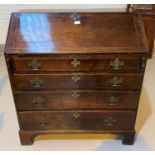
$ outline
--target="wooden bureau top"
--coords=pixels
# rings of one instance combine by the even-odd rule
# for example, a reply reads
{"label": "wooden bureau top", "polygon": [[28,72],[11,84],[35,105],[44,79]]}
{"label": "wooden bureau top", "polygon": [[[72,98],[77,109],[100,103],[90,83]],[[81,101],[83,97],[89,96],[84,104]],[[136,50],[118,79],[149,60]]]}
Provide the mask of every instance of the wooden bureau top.
{"label": "wooden bureau top", "polygon": [[[147,47],[142,23],[139,15],[131,13],[67,13],[42,13],[27,12],[23,13],[13,13],[11,17],[7,40],[5,48],[5,53],[16,54],[25,53],[23,54],[48,53],[143,53],[147,52]],[[78,23],[80,19],[80,24]]]}

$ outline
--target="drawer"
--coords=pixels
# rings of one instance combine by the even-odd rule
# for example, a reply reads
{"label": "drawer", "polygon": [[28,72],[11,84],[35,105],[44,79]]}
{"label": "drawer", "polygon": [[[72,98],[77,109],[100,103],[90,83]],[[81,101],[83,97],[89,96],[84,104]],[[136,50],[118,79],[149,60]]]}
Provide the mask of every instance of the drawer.
{"label": "drawer", "polygon": [[95,130],[100,131],[109,130],[107,131],[114,130],[128,130],[133,129],[135,118],[136,113],[133,111],[47,111],[41,112],[35,111],[37,112],[18,112],[18,116],[21,130],[72,130]]}
{"label": "drawer", "polygon": [[95,55],[87,56],[69,56],[53,58],[49,56],[49,58],[47,57],[32,57],[16,58],[12,59],[11,64],[13,68],[14,72],[34,72],[47,71],[45,72],[52,71],[93,71],[122,72],[128,71],[129,72],[140,72],[143,70],[142,61],[144,57],[139,56],[135,55],[130,56],[126,55],[121,55],[115,54],[117,55],[109,55],[93,56]]}
{"label": "drawer", "polygon": [[114,92],[114,91],[110,92],[104,91],[91,91],[77,90],[75,91],[46,91],[36,92],[30,91],[32,92],[19,92],[14,93],[17,110],[40,110],[67,109],[97,109],[126,109],[133,109],[137,108],[137,106],[139,98],[139,91],[123,91],[125,92],[118,91]]}
{"label": "drawer", "polygon": [[142,81],[143,77],[143,75],[125,74],[117,74],[119,75],[111,74],[106,75],[104,74],[87,74],[79,73],[81,74],[74,73],[72,74],[36,74],[38,75],[32,74],[17,74],[12,76],[13,86],[14,90],[40,90],[47,89],[45,90],[52,89],[69,88],[73,89],[78,88],[101,88],[107,90],[136,90],[141,88]]}

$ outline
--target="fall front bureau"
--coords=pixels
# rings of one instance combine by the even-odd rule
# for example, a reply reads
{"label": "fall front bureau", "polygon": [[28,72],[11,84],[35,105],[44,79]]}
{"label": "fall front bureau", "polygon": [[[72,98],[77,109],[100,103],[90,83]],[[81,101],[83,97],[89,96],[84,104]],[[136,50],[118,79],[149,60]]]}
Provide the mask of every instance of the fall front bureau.
{"label": "fall front bureau", "polygon": [[19,134],[22,145],[28,145],[33,144],[36,135],[58,133],[56,134],[69,133],[90,133],[94,134],[101,133],[108,133],[122,135],[123,139],[123,144],[133,144],[135,133],[135,124],[139,100],[140,96],[147,57],[147,49],[144,30],[142,23],[141,18],[138,14],[128,13],[35,13],[12,13],[10,23],[5,49],[5,56],[15,104],[20,128]]}

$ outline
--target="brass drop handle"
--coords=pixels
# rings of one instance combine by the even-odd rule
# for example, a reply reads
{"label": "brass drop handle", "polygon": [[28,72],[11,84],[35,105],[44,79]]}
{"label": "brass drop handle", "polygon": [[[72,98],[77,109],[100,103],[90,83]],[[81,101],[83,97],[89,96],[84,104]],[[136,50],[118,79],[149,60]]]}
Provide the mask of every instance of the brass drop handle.
{"label": "brass drop handle", "polygon": [[38,62],[36,62],[38,61],[34,59],[28,64],[28,68],[29,66],[33,71],[37,71],[41,69],[40,68],[42,65]]}
{"label": "brass drop handle", "polygon": [[80,76],[76,74],[74,75],[73,75],[71,79],[75,82],[81,81],[80,80]]}
{"label": "brass drop handle", "polygon": [[112,77],[114,78],[109,79],[109,82],[112,87],[116,87],[120,86],[121,82],[122,84],[122,79],[117,77],[117,76]]}
{"label": "brass drop handle", "polygon": [[73,115],[74,119],[75,117],[76,119],[80,117],[80,113],[76,112],[74,112]]}
{"label": "brass drop handle", "polygon": [[42,127],[46,127],[44,126],[48,125],[49,122],[46,120],[42,120],[38,122],[39,126]]}
{"label": "brass drop handle", "polygon": [[40,88],[41,87],[41,83],[42,85],[44,81],[41,79],[36,78],[32,80],[30,80],[31,85],[32,83],[33,85],[33,87],[36,88]]}
{"label": "brass drop handle", "polygon": [[71,61],[71,65],[75,68],[78,68],[76,67],[80,66],[80,61],[76,59],[75,59]]}
{"label": "brass drop handle", "polygon": [[37,105],[37,106],[41,106],[45,103],[45,99],[39,96],[37,98],[33,99],[33,103]]}
{"label": "brass drop handle", "polygon": [[110,96],[107,101],[109,105],[114,106],[112,105],[117,105],[115,104],[119,102],[119,98],[115,96]]}
{"label": "brass drop handle", "polygon": [[80,94],[78,92],[74,92],[72,95],[72,97],[76,98],[74,99],[80,98]]}
{"label": "brass drop handle", "polygon": [[114,118],[110,116],[109,118],[108,116],[105,120],[104,118],[104,123],[109,126],[114,125],[117,123],[117,120]]}
{"label": "brass drop handle", "polygon": [[124,66],[124,61],[122,61],[118,58],[116,58],[112,61],[110,61],[109,65],[113,67],[113,70],[119,70],[123,67],[121,66]]}

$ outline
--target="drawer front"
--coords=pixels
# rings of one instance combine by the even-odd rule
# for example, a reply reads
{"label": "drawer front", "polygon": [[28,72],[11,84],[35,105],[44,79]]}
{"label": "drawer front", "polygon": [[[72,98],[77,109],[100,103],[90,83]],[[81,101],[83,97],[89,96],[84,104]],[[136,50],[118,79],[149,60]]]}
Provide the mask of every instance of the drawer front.
{"label": "drawer front", "polygon": [[21,130],[91,130],[96,130],[100,131],[109,130],[129,130],[133,128],[135,120],[135,112],[133,111],[82,111],[67,111],[63,112],[57,111],[49,112],[51,111],[47,111],[43,112],[19,112],[18,114],[20,126]]}
{"label": "drawer front", "polygon": [[106,108],[111,109],[133,109],[137,108],[137,104],[139,99],[139,92],[137,91],[131,91],[127,92],[127,91],[122,92],[118,92],[92,91],[68,91],[62,92],[64,91],[55,92],[57,91],[49,92],[34,92],[30,91],[32,92],[24,92],[14,93],[15,97],[15,101],[17,109],[18,110],[40,110],[67,109],[102,109]]}
{"label": "drawer front", "polygon": [[115,75],[109,74],[111,75],[99,74],[78,74],[74,73],[75,74],[37,74],[39,75],[31,74],[17,74],[12,76],[13,88],[16,90],[38,90],[47,89],[74,88],[88,88],[86,89],[93,88],[100,88],[108,90],[136,90],[141,88],[142,80],[143,79],[143,75],[132,75],[128,74],[124,75]]}
{"label": "drawer front", "polygon": [[39,58],[37,57],[23,58],[16,58],[12,60],[12,64],[14,72],[27,71],[35,72],[46,71],[99,71],[118,72],[126,72],[124,71],[133,72],[140,72],[144,69],[142,68],[141,67],[142,61],[142,57],[121,55],[111,56],[113,55],[104,55],[106,56],[101,56],[101,58],[92,58],[96,56],[93,56],[86,58],[76,56],[73,58],[47,58],[43,57]]}

